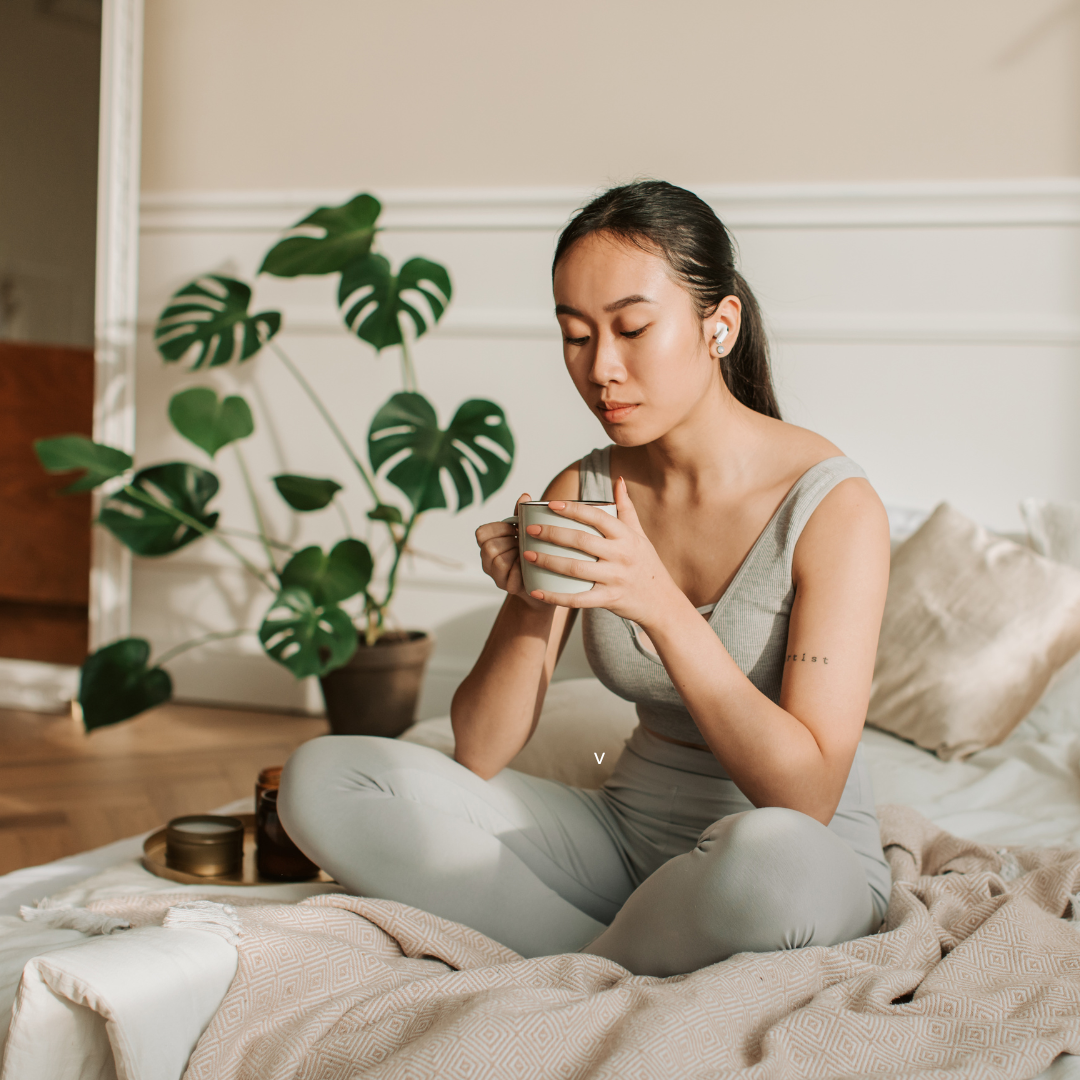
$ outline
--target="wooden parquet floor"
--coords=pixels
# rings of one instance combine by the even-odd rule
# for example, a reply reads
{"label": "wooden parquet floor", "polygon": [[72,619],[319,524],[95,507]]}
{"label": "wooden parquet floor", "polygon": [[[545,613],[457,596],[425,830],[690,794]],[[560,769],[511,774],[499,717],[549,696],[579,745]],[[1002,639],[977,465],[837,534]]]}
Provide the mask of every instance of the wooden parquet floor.
{"label": "wooden parquet floor", "polygon": [[72,717],[0,710],[0,874],[66,856],[155,828],[180,814],[203,812],[252,793],[257,773],[263,767],[283,763],[296,746],[329,730],[324,719],[196,706],[169,704],[118,725],[87,734]]}

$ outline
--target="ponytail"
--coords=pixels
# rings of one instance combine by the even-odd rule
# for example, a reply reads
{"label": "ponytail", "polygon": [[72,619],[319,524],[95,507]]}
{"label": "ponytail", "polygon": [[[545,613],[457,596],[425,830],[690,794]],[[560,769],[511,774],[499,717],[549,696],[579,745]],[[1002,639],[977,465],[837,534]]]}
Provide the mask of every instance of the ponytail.
{"label": "ponytail", "polygon": [[721,370],[726,386],[736,399],[753,410],[776,419],[781,419],[772,381],[768,343],[759,304],[741,274],[734,270],[733,293],[741,302],[740,331],[730,354],[721,357]]}
{"label": "ponytail", "polygon": [[772,383],[768,343],[759,306],[743,276],[735,269],[733,247],[729,234],[709,205],[689,191],[662,181],[640,181],[608,190],[577,212],[560,235],[552,266],[553,276],[560,259],[582,238],[596,232],[606,232],[662,256],[690,294],[699,319],[707,318],[726,296],[736,295],[742,305],[739,334],[729,354],[721,357],[721,374],[728,389],[739,402],[760,413],[780,420],[780,413]]}

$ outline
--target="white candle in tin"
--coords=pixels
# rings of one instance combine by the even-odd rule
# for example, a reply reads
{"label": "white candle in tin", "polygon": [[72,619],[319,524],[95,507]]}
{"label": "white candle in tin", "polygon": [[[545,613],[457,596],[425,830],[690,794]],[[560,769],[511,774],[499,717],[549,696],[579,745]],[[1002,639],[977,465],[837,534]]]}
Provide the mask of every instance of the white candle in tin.
{"label": "white candle in tin", "polygon": [[183,821],[172,824],[172,828],[179,832],[203,834],[222,834],[234,831],[236,827],[229,822],[204,820]]}
{"label": "white candle in tin", "polygon": [[235,872],[242,865],[244,826],[240,820],[232,817],[211,815],[191,815],[171,820],[166,831],[166,864],[171,868],[201,876],[209,876]]}

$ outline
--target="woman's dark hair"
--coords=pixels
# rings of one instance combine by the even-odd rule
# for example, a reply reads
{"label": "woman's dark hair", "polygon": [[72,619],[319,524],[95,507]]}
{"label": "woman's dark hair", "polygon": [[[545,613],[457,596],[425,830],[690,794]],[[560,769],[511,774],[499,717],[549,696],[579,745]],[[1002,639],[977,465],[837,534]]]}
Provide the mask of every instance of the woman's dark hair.
{"label": "woman's dark hair", "polygon": [[733,397],[757,412],[781,419],[772,383],[768,346],[759,306],[742,275],[735,269],[731,237],[710,206],[690,191],[662,181],[646,180],[612,188],[578,211],[560,235],[551,272],[575,243],[593,233],[604,232],[662,256],[691,296],[699,318],[705,319],[727,295],[735,295],[742,304],[740,332],[730,353],[721,357],[721,374]]}

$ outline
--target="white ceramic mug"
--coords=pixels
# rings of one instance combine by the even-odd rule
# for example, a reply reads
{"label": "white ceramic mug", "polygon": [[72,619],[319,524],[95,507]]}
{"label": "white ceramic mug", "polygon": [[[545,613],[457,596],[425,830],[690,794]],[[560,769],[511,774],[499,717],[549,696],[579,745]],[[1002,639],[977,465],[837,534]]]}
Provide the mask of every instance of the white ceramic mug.
{"label": "white ceramic mug", "polygon": [[[584,552],[541,540],[528,534],[527,528],[534,525],[548,525],[585,532],[598,536],[603,535],[592,526],[567,518],[550,510],[547,502],[523,502],[518,505],[518,514],[502,521],[518,526],[520,563],[525,591],[530,593],[536,590],[559,593],[581,593],[593,588],[594,582],[568,576],[542,568],[524,558],[524,554],[527,550],[539,553],[591,562],[598,561],[595,557]],[[617,517],[616,505],[612,502],[573,500],[560,500],[569,505],[584,505],[597,507],[613,517]]]}

